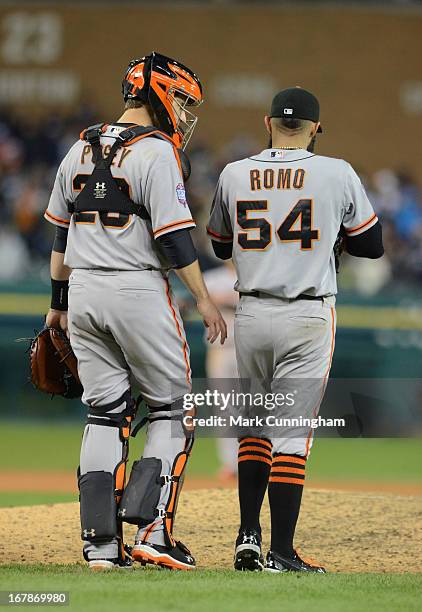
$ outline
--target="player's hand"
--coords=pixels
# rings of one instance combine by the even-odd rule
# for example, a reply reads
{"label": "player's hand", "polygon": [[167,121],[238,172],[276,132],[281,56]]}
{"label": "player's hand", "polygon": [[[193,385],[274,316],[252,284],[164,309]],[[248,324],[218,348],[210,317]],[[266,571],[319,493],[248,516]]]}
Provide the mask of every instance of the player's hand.
{"label": "player's hand", "polygon": [[46,316],[46,326],[51,327],[63,330],[66,334],[69,338],[68,326],[68,322],[67,311],[63,311],[52,309],[50,308]]}
{"label": "player's hand", "polygon": [[220,343],[223,345],[227,337],[227,326],[219,310],[209,297],[198,301],[197,306],[198,310],[202,317],[205,325],[208,329],[207,340],[213,344],[220,334]]}

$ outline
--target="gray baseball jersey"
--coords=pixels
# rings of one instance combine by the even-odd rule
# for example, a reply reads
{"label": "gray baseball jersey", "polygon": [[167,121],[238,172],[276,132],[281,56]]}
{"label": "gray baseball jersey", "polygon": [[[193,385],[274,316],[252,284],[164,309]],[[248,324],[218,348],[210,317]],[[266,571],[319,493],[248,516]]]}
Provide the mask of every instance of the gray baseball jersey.
{"label": "gray baseball jersey", "polygon": [[[65,264],[74,269],[112,269],[125,270],[164,269],[169,267],[157,249],[154,239],[174,230],[195,226],[186,199],[182,175],[173,148],[169,142],[148,136],[118,150],[111,167],[112,174],[123,186],[134,202],[144,204],[152,220],[147,222],[135,215],[122,217],[122,224],[118,223],[118,214],[108,214],[112,218],[110,224],[102,223],[98,213],[79,213],[77,217],[68,213],[67,202],[73,202],[94,169],[91,146],[87,142],[80,140],[72,147],[59,167],[45,218],[53,224],[70,228],[65,256]],[[101,139],[104,154],[108,153],[116,137],[126,127],[110,124]]]}
{"label": "gray baseball jersey", "polygon": [[301,149],[296,150],[266,149],[259,154],[227,165],[221,174],[215,194],[207,231],[212,239],[221,242],[233,242],[233,259],[238,277],[236,289],[241,292],[260,291],[277,297],[294,298],[301,294],[324,296],[337,294],[337,286],[333,245],[342,224],[348,235],[355,236],[367,230],[378,221],[360,180],[350,164],[343,160],[313,154]]}
{"label": "gray baseball jersey", "polygon": [[[182,176],[173,147],[169,142],[151,136],[134,141],[117,151],[111,170],[114,177],[122,185],[127,184],[128,193],[134,202],[144,204],[152,220],[147,221],[135,215],[123,215],[121,224],[119,214],[111,213],[110,226],[106,217],[88,212],[69,215],[66,202],[73,201],[94,169],[91,146],[81,139],[71,149],[60,166],[45,217],[48,221],[69,229],[64,262],[73,270],[69,283],[69,327],[72,346],[77,357],[80,377],[84,388],[83,401],[89,405],[100,405],[118,399],[130,385],[131,376],[137,383],[146,402],[150,405],[170,404],[190,388],[189,350],[177,305],[173,298],[166,271],[166,263],[155,246],[155,239],[175,229],[193,227],[194,221],[187,205]],[[110,125],[101,140],[105,156],[123,126]]]}

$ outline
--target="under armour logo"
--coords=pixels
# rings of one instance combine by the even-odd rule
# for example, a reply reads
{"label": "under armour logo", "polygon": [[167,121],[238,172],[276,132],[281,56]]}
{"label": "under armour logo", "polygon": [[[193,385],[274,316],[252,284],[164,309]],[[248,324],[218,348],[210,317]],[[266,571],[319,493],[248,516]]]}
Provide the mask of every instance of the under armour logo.
{"label": "under armour logo", "polygon": [[124,517],[126,514],[126,508],[125,508],[118,510],[118,514],[120,517]]}
{"label": "under armour logo", "polygon": [[94,197],[98,199],[103,199],[106,195],[107,190],[106,188],[106,184],[103,182],[96,182],[96,186],[94,189]]}
{"label": "under armour logo", "polygon": [[86,528],[83,532],[83,536],[84,538],[88,538],[88,536],[93,537],[96,535],[95,529],[91,528],[93,529],[87,530]]}
{"label": "under armour logo", "polygon": [[249,536],[245,536],[244,539],[245,542],[253,543],[254,541],[254,536],[250,535]]}

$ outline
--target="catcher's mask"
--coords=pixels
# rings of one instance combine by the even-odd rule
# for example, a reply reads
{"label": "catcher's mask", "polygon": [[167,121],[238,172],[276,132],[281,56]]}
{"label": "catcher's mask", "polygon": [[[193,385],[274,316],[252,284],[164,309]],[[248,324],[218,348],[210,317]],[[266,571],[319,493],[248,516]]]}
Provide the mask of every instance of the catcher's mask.
{"label": "catcher's mask", "polygon": [[177,61],[158,53],[154,52],[140,59],[131,60],[122,83],[122,91],[125,102],[130,99],[136,99],[150,106],[157,120],[159,128],[170,136],[176,146],[184,149],[192,135],[198,119],[187,107],[199,106],[202,102],[202,86],[197,76],[188,68]]}

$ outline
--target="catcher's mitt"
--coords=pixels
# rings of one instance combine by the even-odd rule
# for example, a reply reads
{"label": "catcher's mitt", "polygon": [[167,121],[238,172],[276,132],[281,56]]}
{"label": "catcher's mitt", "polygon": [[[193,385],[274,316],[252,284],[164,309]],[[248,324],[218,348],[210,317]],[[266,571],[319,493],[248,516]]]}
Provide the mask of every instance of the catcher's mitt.
{"label": "catcher's mitt", "polygon": [[61,395],[66,398],[79,398],[83,394],[83,389],[79,379],[77,368],[77,361],[67,337],[63,331],[46,326],[36,337],[31,340],[30,355],[31,381],[38,390],[54,395]]}

